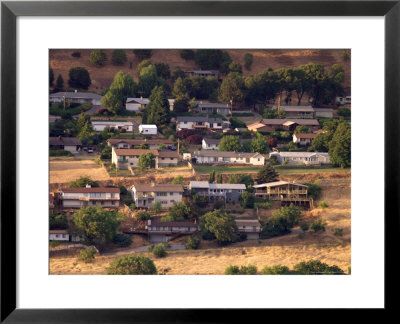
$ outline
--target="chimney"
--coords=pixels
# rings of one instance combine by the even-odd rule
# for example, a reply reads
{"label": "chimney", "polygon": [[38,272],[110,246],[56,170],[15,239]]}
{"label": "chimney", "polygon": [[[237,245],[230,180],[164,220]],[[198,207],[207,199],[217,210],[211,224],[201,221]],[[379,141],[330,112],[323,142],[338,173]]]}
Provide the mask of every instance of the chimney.
{"label": "chimney", "polygon": [[141,99],[143,99],[142,95],[140,98]]}
{"label": "chimney", "polygon": [[75,90],[75,93],[77,93],[77,90]]}
{"label": "chimney", "polygon": [[151,226],[151,219],[149,219],[147,225],[150,226]]}
{"label": "chimney", "polygon": [[86,188],[91,188],[91,185],[90,184],[86,184]]}

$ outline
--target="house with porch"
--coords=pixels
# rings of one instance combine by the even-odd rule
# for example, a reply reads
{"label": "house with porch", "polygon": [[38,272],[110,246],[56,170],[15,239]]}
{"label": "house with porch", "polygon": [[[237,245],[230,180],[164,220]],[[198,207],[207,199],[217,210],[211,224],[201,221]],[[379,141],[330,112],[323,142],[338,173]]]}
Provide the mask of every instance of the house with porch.
{"label": "house with porch", "polygon": [[137,149],[143,146],[145,146],[149,149],[153,150],[158,149],[161,145],[165,145],[167,147],[173,145],[173,140],[167,139],[132,139],[115,138],[107,140],[107,141],[108,146],[111,146],[118,149]]}
{"label": "house with porch", "polygon": [[163,167],[168,166],[177,166],[179,159],[179,154],[175,151],[166,150],[158,151],[154,149],[117,149],[112,146],[112,163],[119,169],[127,169],[134,168],[138,167],[139,159],[140,155],[148,153],[152,153],[155,158],[155,168]]}
{"label": "house with porch", "polygon": [[256,219],[234,219],[240,234],[245,234],[247,238],[247,240],[258,240],[260,237],[261,230],[261,226],[260,222]]}
{"label": "house with porch", "polygon": [[200,196],[205,196],[209,197],[210,201],[218,200],[220,199],[226,202],[235,202],[235,203],[239,202],[239,198],[242,193],[247,190],[245,184],[228,184],[210,183],[206,181],[190,181],[188,189],[193,192]]}
{"label": "house with porch", "polygon": [[203,150],[192,153],[192,161],[198,164],[234,164],[246,164],[250,165],[261,166],[265,164],[266,158],[263,154],[258,153],[236,152],[217,151],[211,150]]}
{"label": "house with porch", "polygon": [[99,106],[102,98],[102,96],[94,93],[86,92],[80,92],[76,91],[74,92],[59,92],[51,94],[50,94],[49,98],[49,102],[52,103],[62,103],[65,101],[64,100],[71,103],[83,104],[87,104],[89,103],[96,106]]}
{"label": "house with porch", "polygon": [[178,116],[176,122],[176,130],[179,131],[183,129],[200,129],[198,130],[205,129],[218,130],[222,131],[222,130],[230,127],[230,121],[224,121],[220,118],[205,117],[191,116]]}
{"label": "house with porch", "polygon": [[156,184],[152,183],[151,185],[133,185],[131,188],[132,193],[132,197],[135,203],[136,208],[152,208],[155,202],[160,202],[163,209],[164,208],[168,208],[181,201],[184,190],[182,185],[168,184]]}
{"label": "house with porch", "polygon": [[203,114],[218,114],[226,116],[230,115],[232,112],[231,106],[228,104],[219,103],[207,102],[208,103],[202,102],[198,102],[196,108],[195,107],[195,112]]}
{"label": "house with porch", "polygon": [[184,235],[190,235],[198,231],[198,224],[186,221],[178,222],[163,222],[148,220],[148,223],[146,227],[147,231],[148,231],[149,241],[153,243],[158,243],[167,242],[172,239],[179,236]]}
{"label": "house with porch", "polygon": [[99,187],[92,187],[89,185],[83,188],[66,188],[60,189],[60,198],[62,202],[62,208],[79,208],[93,206],[93,207],[114,208],[118,208],[120,205],[120,192],[119,188]]}
{"label": "house with porch", "polygon": [[268,155],[272,158],[276,159],[278,163],[282,164],[287,163],[287,164],[308,165],[315,165],[330,164],[329,154],[324,152],[272,152]]}
{"label": "house with porch", "polygon": [[262,119],[261,121],[248,125],[247,128],[252,131],[265,132],[275,131],[279,130],[283,130],[294,131],[297,126],[306,126],[312,131],[320,129],[320,125],[317,119],[291,119],[285,118],[287,119]]}

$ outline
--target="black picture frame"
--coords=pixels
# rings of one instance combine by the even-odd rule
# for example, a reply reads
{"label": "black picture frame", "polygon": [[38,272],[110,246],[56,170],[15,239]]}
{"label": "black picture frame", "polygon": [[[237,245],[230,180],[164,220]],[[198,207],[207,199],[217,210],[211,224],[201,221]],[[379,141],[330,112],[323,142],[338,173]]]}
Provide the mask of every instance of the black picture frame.
{"label": "black picture frame", "polygon": [[[156,322],[192,323],[197,322],[223,322],[247,311],[243,310],[214,310],[210,316],[203,310],[191,310],[151,309],[147,310],[123,309],[16,309],[16,302],[16,148],[16,18],[20,16],[385,16],[385,22],[385,253],[385,310],[392,310],[396,307],[395,298],[389,298],[398,286],[399,280],[392,260],[397,259],[398,251],[389,252],[398,245],[388,244],[392,239],[399,237],[400,193],[398,187],[400,176],[399,170],[400,80],[400,1],[234,1],[135,1],[121,2],[115,1],[93,2],[81,1],[65,2],[53,1],[23,2],[5,1],[1,3],[1,322],[8,323],[122,323],[135,322],[139,323]],[[261,310],[251,310],[254,320]]]}

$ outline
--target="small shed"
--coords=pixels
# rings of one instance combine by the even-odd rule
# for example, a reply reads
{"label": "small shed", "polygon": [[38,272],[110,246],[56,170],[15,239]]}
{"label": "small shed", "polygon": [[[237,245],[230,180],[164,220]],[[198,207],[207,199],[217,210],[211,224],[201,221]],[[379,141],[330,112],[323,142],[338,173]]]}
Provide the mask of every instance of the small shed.
{"label": "small shed", "polygon": [[157,131],[157,126],[153,124],[141,124],[139,127],[139,132],[143,134],[156,135],[157,135],[158,129]]}

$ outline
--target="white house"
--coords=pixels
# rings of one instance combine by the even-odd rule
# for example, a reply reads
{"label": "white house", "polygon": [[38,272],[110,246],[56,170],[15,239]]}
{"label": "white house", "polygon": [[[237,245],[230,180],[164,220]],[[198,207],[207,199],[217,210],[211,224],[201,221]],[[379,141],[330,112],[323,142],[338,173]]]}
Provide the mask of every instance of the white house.
{"label": "white house", "polygon": [[131,188],[132,193],[132,197],[134,201],[137,208],[152,208],[155,202],[160,202],[163,209],[164,208],[168,208],[181,201],[184,190],[182,185],[168,184],[156,184],[152,183],[151,185],[133,185]]}
{"label": "white house", "polygon": [[79,242],[84,239],[82,238],[78,235],[71,235],[66,231],[68,230],[49,230],[49,241],[64,241]]}
{"label": "white house", "polygon": [[157,135],[157,126],[153,124],[141,124],[139,127],[139,131],[141,134],[156,135]]}
{"label": "white house", "polygon": [[238,202],[240,196],[246,189],[246,184],[228,184],[210,183],[207,181],[190,181],[189,186],[189,190],[194,192],[198,195],[202,196],[206,196],[210,198],[210,200],[222,199],[226,202]]}
{"label": "white house", "polygon": [[203,137],[202,144],[202,148],[206,150],[218,150],[219,148],[220,139],[204,138]]}
{"label": "white house", "polygon": [[148,149],[116,149],[112,146],[112,163],[115,164],[118,169],[127,169],[134,168],[138,167],[139,158],[141,154],[152,153],[155,158],[155,168],[163,167],[168,166],[177,166],[179,158],[179,154],[175,151],[164,150],[160,151]]}
{"label": "white house", "polygon": [[99,187],[92,187],[89,185],[84,188],[68,188],[60,189],[60,196],[62,203],[63,208],[79,208],[91,206],[96,206],[106,208],[118,208],[120,204],[120,192],[119,188]]}
{"label": "white house", "polygon": [[[131,111],[139,112],[143,110],[147,105],[150,101],[148,98],[144,98],[142,97],[140,98],[127,98],[126,103],[126,110]],[[175,99],[168,99],[169,104],[171,112],[173,109]]]}
{"label": "white house", "polygon": [[277,161],[281,164],[285,163],[290,164],[318,165],[323,164],[330,164],[330,159],[328,153],[316,152],[272,152],[269,154],[270,158],[275,157]]}
{"label": "white house", "polygon": [[79,138],[71,137],[64,137],[58,136],[60,137],[50,137],[49,140],[49,146],[50,150],[63,150],[68,151],[72,153],[77,153],[80,151],[82,144]]}
{"label": "white house", "polygon": [[337,96],[336,99],[336,103],[340,105],[352,104],[351,103],[351,95],[346,95],[348,96]]}
{"label": "white house", "polygon": [[195,116],[177,116],[177,123],[176,130],[178,131],[184,129],[203,129],[222,130],[230,126],[230,121],[224,121],[220,118],[199,117]]}
{"label": "white house", "polygon": [[261,166],[265,164],[265,156],[259,153],[235,152],[216,151],[210,150],[202,150],[202,151],[193,152],[192,159],[194,158],[196,164],[213,164],[217,163],[234,164],[248,164],[257,166]]}
{"label": "white house", "polygon": [[312,142],[318,134],[310,133],[296,133],[294,134],[293,135],[293,143],[296,143],[302,146],[312,145]]}
{"label": "white house", "polygon": [[133,132],[134,130],[134,126],[133,122],[129,121],[116,121],[96,120],[92,120],[91,122],[94,130],[100,132],[104,130],[105,128],[109,129],[113,128],[118,130],[121,131],[121,130],[125,129],[126,132]]}
{"label": "white house", "polygon": [[149,149],[160,149],[158,148],[162,145],[169,146],[173,145],[173,140],[167,139],[128,139],[118,138],[115,138],[107,140],[108,146],[111,146],[115,148],[122,149],[133,149],[142,147],[142,145],[146,145]]}
{"label": "white house", "polygon": [[259,239],[261,230],[261,226],[259,221],[256,219],[236,219],[235,222],[238,228],[240,234],[241,233],[246,234],[248,240],[255,240]]}
{"label": "white house", "polygon": [[66,101],[73,103],[84,104],[90,103],[94,105],[100,105],[100,103],[102,96],[94,93],[84,92],[80,92],[77,91],[73,92],[59,92],[51,94],[50,93],[49,99],[50,103],[59,103],[64,102],[64,96]]}

